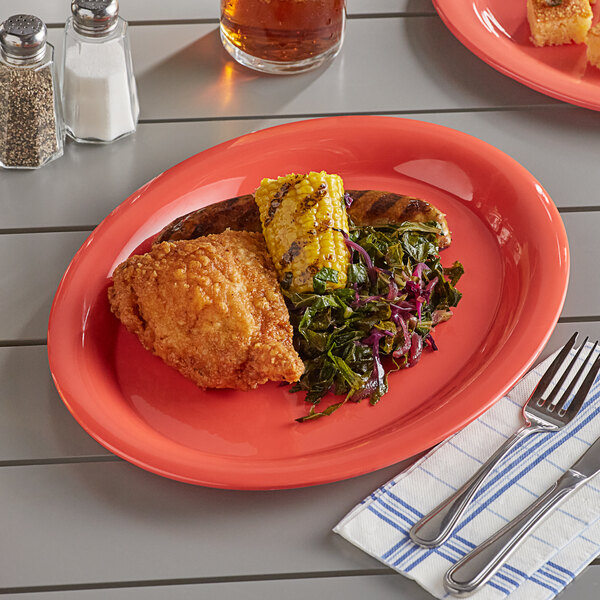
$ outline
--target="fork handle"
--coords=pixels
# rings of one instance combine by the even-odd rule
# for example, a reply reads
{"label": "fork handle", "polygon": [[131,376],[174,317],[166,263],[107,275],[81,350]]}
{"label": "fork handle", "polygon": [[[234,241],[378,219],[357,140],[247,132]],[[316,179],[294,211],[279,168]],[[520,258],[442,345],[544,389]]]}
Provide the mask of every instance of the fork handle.
{"label": "fork handle", "polygon": [[513,520],[460,560],[447,572],[444,578],[444,586],[449,593],[460,597],[470,595],[486,583],[500,568],[525,538],[526,534],[536,526],[540,520],[549,514],[551,509],[564,500],[572,492],[590,478],[573,471],[569,470],[536,501]]}
{"label": "fork handle", "polygon": [[488,475],[499,461],[506,455],[510,449],[530,434],[543,430],[535,425],[526,424],[503,443],[500,447],[480,468],[466,483],[413,526],[409,533],[411,540],[422,547],[433,548],[442,544],[449,536],[473,497],[479,489]]}

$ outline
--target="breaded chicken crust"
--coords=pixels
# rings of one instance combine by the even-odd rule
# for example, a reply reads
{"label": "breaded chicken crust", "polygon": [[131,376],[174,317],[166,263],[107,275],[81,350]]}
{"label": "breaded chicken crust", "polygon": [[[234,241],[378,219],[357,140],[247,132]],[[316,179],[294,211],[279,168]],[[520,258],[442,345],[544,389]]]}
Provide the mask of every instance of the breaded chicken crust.
{"label": "breaded chicken crust", "polygon": [[303,373],[303,363],[293,347],[293,331],[273,266],[261,234],[229,230],[222,233],[192,240],[160,243],[145,255],[132,256],[115,269],[108,293],[111,310],[129,330],[138,336],[143,346],[203,388],[232,388],[246,390],[268,381],[297,381]]}

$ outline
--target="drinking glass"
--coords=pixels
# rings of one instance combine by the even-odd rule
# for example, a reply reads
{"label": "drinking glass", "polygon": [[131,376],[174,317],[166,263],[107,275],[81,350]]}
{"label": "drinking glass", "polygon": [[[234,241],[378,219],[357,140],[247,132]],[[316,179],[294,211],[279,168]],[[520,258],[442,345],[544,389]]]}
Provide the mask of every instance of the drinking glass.
{"label": "drinking glass", "polygon": [[250,68],[267,73],[282,74],[303,72],[317,67],[334,58],[341,50],[344,34],[346,14],[346,0],[221,0],[221,11],[220,28],[223,45],[238,62]]}

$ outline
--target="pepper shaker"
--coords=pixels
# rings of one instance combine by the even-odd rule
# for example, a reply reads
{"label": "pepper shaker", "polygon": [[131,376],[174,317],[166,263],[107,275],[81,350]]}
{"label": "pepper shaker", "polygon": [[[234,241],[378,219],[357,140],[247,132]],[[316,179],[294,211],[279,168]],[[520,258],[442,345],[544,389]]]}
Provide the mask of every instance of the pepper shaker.
{"label": "pepper shaker", "polygon": [[66,132],[74,141],[89,143],[109,143],[135,132],[139,115],[139,108],[126,21],[118,15],[118,0],[73,0],[71,4],[72,16],[67,20],[65,31],[62,98]]}
{"label": "pepper shaker", "polygon": [[0,25],[0,166],[7,168],[36,169],[63,155],[64,130],[61,118],[59,93],[53,46],[46,41],[46,26],[40,19],[31,15],[19,14],[10,17]]}

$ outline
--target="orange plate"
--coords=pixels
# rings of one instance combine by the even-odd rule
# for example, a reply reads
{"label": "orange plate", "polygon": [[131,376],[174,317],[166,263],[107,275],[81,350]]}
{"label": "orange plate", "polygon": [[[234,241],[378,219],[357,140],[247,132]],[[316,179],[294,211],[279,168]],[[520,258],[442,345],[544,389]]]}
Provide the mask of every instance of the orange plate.
{"label": "orange plate", "polygon": [[[154,179],[114,210],[94,231],[75,256],[61,282],[53,303],[48,332],[49,360],[55,383],[67,407],[85,430],[110,451],[149,471],[185,482],[232,489],[269,489],[306,486],[340,480],[382,468],[423,451],[460,429],[499,399],[526,371],[546,343],[560,313],[566,291],[569,266],[567,237],[559,213],[539,183],[513,159],[478,139],[450,129],[413,120],[382,117],[339,117],[292,123],[245,135],[194,156]],[[417,367],[390,375],[390,391],[377,405],[349,404],[332,416],[301,424],[294,420],[308,411],[302,394],[290,394],[287,387],[269,384],[254,391],[201,390],[141,347],[136,337],[126,331],[109,312],[107,290],[113,269],[174,218],[199,207],[254,190],[262,177],[322,169],[342,176],[348,189],[378,189],[419,196],[446,212],[454,242],[442,255],[445,266],[460,258],[467,270],[458,287],[464,295],[452,319],[435,330],[439,352],[425,352]]]}
{"label": "orange plate", "polygon": [[[600,111],[600,69],[587,63],[585,44],[574,44],[537,48],[530,40],[530,31],[527,19],[526,0],[471,0],[467,2],[456,0],[432,0],[439,15],[458,40],[476,55],[500,72],[546,95],[577,105]],[[599,11],[593,6],[594,13]]]}

